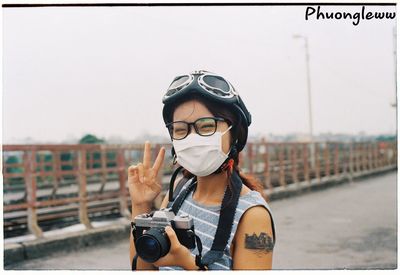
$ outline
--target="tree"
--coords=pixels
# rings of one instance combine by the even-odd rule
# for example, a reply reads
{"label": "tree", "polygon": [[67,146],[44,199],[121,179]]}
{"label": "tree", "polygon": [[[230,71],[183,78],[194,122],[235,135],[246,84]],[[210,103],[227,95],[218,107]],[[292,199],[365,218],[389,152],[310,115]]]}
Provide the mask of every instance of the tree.
{"label": "tree", "polygon": [[[79,144],[104,144],[105,142],[105,140],[99,138],[94,135],[90,134],[87,134],[80,139]],[[99,152],[93,152],[93,158],[94,161],[93,166],[94,167],[87,167],[90,168],[100,168],[101,166],[100,159],[101,161],[101,153]],[[92,152],[88,152],[86,158],[87,156],[87,161],[89,158],[89,154],[92,153]]]}
{"label": "tree", "polygon": [[94,135],[90,134],[88,134],[84,136],[79,140],[79,144],[101,144],[105,143],[105,140],[99,138]]}

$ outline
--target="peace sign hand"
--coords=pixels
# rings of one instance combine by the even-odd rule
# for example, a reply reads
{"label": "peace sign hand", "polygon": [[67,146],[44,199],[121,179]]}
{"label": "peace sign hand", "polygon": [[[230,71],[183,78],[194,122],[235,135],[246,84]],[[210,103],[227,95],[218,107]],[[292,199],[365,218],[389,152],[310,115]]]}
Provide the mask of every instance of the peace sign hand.
{"label": "peace sign hand", "polygon": [[138,163],[137,165],[133,165],[128,168],[128,183],[131,200],[133,205],[151,205],[154,200],[159,194],[162,188],[161,184],[158,180],[158,174],[161,167],[163,163],[165,154],[165,149],[166,148],[162,147],[159,152],[153,166],[151,168],[151,146],[149,142],[145,142],[144,151],[143,163]]}

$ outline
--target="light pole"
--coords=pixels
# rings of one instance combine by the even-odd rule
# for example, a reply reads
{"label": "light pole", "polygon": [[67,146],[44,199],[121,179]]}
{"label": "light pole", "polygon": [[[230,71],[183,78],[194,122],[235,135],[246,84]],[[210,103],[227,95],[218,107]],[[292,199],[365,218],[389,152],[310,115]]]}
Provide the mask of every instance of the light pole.
{"label": "light pole", "polygon": [[311,164],[313,168],[315,163],[314,158],[314,154],[313,135],[313,131],[312,114],[312,110],[311,89],[310,72],[309,61],[309,57],[308,38],[305,36],[297,34],[296,34],[292,36],[295,39],[304,39],[305,44],[306,64],[306,71],[307,83],[308,103],[308,109],[309,129],[309,141],[311,145]]}

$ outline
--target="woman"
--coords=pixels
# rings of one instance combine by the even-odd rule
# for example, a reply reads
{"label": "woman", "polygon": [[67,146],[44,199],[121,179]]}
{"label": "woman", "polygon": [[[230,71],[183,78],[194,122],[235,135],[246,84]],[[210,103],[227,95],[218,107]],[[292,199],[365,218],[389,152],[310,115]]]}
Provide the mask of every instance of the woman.
{"label": "woman", "polygon": [[[186,170],[184,174],[188,179],[184,186],[194,186],[182,203],[178,214],[187,214],[193,218],[195,231],[201,240],[204,256],[197,256],[199,249],[191,251],[180,243],[173,229],[168,226],[165,230],[171,244],[168,254],[153,263],[146,262],[139,257],[135,260],[137,269],[157,269],[161,270],[176,269],[196,270],[201,269],[272,269],[272,254],[275,238],[273,219],[268,205],[262,196],[262,187],[255,179],[241,174],[238,167],[239,161],[238,155],[246,143],[251,117],[245,106],[231,84],[220,76],[204,71],[198,71],[193,73],[175,78],[163,99],[164,106],[163,116],[173,143],[173,154],[177,162]],[[150,162],[150,145],[147,141],[145,145],[143,163],[131,166],[128,171],[128,181],[132,205],[132,219],[141,214],[150,212],[153,201],[160,193],[161,187],[158,177],[165,153],[165,148],[161,149],[153,165]],[[235,198],[232,217],[233,222],[223,229],[218,228],[222,211],[227,207],[232,207],[232,201],[224,197]],[[229,230],[226,245],[220,254],[210,252],[221,235],[216,236],[217,231]],[[136,253],[135,244],[131,235],[130,246],[130,255],[131,263]],[[169,194],[167,194],[162,203],[161,208],[167,207]]]}

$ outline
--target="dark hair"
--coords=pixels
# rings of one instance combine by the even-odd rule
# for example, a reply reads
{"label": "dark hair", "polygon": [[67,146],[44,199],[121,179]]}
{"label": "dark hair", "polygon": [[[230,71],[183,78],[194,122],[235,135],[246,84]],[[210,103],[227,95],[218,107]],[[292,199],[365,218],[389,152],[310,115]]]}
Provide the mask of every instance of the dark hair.
{"label": "dark hair", "polygon": [[[232,127],[230,131],[231,133],[231,143],[237,140],[243,136],[245,132],[245,129],[243,129],[243,125],[240,120],[240,116],[232,112],[229,106],[206,99],[204,97],[194,96],[184,100],[178,101],[171,107],[170,111],[167,116],[167,123],[172,122],[173,118],[173,113],[176,107],[186,101],[191,100],[195,100],[200,102],[206,106],[207,108],[214,116],[223,118],[227,120],[231,123]],[[258,179],[251,175],[245,174],[239,170],[239,153],[235,153],[232,157],[234,161],[233,169],[237,172],[242,181],[249,189],[257,191],[261,194],[266,201],[268,201],[268,198],[264,192],[263,187],[261,183]],[[229,180],[229,184],[228,186],[232,191],[230,177],[230,170],[225,170],[228,174]],[[186,178],[193,176],[189,172],[185,170],[184,174]]]}

